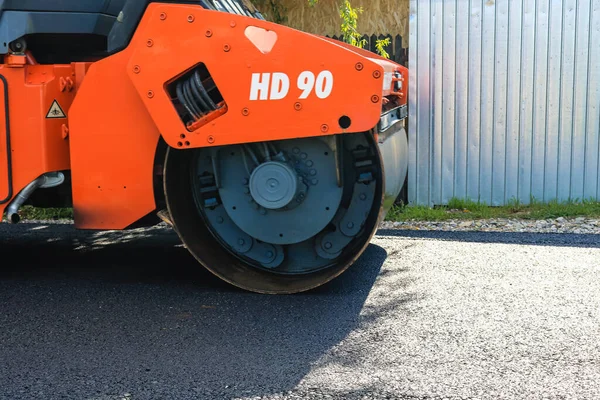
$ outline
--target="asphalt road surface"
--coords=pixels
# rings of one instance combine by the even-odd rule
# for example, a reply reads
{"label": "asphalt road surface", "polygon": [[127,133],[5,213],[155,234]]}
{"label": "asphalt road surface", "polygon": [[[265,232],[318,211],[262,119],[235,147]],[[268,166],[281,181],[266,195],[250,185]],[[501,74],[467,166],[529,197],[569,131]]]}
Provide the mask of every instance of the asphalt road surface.
{"label": "asphalt road surface", "polygon": [[0,225],[0,399],[234,399],[503,398],[600,398],[600,237],[592,235],[389,231],[380,231],[362,258],[345,275],[318,290],[294,296],[269,296],[246,293],[226,285],[196,265],[171,230],[161,228],[123,233],[76,232],[70,225],[30,223],[14,226]]}

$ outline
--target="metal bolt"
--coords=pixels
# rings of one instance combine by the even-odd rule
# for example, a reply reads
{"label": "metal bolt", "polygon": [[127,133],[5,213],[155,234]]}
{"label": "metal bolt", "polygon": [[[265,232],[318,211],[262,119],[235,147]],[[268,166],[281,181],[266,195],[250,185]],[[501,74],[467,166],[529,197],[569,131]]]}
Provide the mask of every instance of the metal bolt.
{"label": "metal bolt", "polygon": [[272,251],[267,251],[265,254],[265,256],[269,259],[273,258],[274,254]]}
{"label": "metal bolt", "polygon": [[242,115],[244,116],[248,116],[250,112],[248,108],[243,108],[242,111]]}
{"label": "metal bolt", "polygon": [[224,222],[224,218],[220,216],[217,218],[217,222],[220,224],[222,224]]}
{"label": "metal bolt", "polygon": [[367,195],[363,193],[363,194],[360,195],[360,200],[364,201],[365,200],[367,199]]}
{"label": "metal bolt", "polygon": [[139,65],[135,65],[133,69],[133,71],[135,74],[139,74],[141,70],[140,66]]}
{"label": "metal bolt", "polygon": [[192,14],[188,15],[187,20],[189,23],[193,23],[195,19],[194,15],[190,15]]}
{"label": "metal bolt", "polygon": [[312,185],[316,185],[320,182],[316,179],[314,179],[311,181]]}
{"label": "metal bolt", "polygon": [[364,65],[360,62],[358,62],[355,66],[356,70],[358,71],[362,71],[364,67]]}
{"label": "metal bolt", "polygon": [[224,52],[229,52],[231,50],[231,46],[229,44],[225,44],[223,48]]}
{"label": "metal bolt", "polygon": [[310,161],[308,161],[305,163],[307,167],[311,167],[315,164],[313,162],[309,160]]}
{"label": "metal bolt", "polygon": [[329,128],[327,124],[323,124],[321,127],[321,131],[324,133],[328,132]]}
{"label": "metal bolt", "polygon": [[238,244],[241,246],[243,246],[245,244],[245,240],[241,238],[238,240]]}
{"label": "metal bolt", "polygon": [[376,79],[382,78],[381,77],[381,72],[379,70],[375,70],[373,73],[373,77]]}
{"label": "metal bolt", "polygon": [[317,175],[317,171],[315,169],[311,169],[313,170],[310,170],[310,174],[311,176],[315,176]]}
{"label": "metal bolt", "polygon": [[307,159],[307,153],[303,153],[302,152],[301,157],[303,160]]}
{"label": "metal bolt", "polygon": [[243,181],[243,185],[247,185],[249,182],[248,178],[244,178]]}
{"label": "metal bolt", "polygon": [[371,97],[371,101],[374,103],[378,103],[380,99],[380,97],[376,95],[374,95]]}
{"label": "metal bolt", "polygon": [[207,141],[207,142],[211,144],[215,142],[215,138],[212,136],[208,136]]}
{"label": "metal bolt", "polygon": [[151,90],[150,89],[147,93],[147,97],[149,98],[153,98],[154,96],[154,92]]}
{"label": "metal bolt", "polygon": [[235,21],[231,21],[230,23],[230,27],[234,28],[236,26],[236,22]]}
{"label": "metal bolt", "polygon": [[332,243],[328,242],[327,241],[324,245],[324,248],[328,250],[332,248],[333,247]]}
{"label": "metal bolt", "polygon": [[293,153],[295,154],[299,154],[300,153],[300,149],[298,147],[294,147],[293,149]]}
{"label": "metal bolt", "polygon": [[208,37],[212,37],[213,34],[211,30],[207,30],[205,33],[205,36]]}
{"label": "metal bolt", "polygon": [[353,222],[349,222],[347,225],[348,229],[352,229],[354,228],[354,224]]}
{"label": "metal bolt", "polygon": [[164,12],[163,11],[160,15],[160,19],[163,20],[165,20],[167,18],[167,14]]}
{"label": "metal bolt", "polygon": [[152,47],[154,43],[152,39],[148,39],[147,42],[147,47]]}
{"label": "metal bolt", "polygon": [[300,111],[302,108],[302,104],[300,102],[296,102],[294,105],[294,107],[296,111]]}

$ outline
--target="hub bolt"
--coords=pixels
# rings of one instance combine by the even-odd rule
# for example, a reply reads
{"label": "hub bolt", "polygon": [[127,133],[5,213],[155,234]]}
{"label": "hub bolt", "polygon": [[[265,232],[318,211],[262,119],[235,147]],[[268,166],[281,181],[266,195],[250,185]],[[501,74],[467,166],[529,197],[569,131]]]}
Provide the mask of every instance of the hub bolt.
{"label": "hub bolt", "polygon": [[241,238],[238,240],[238,244],[241,246],[243,246],[245,244],[245,240]]}
{"label": "hub bolt", "polygon": [[217,220],[218,223],[221,224],[225,221],[224,220],[223,217],[218,217]]}
{"label": "hub bolt", "polygon": [[329,250],[330,249],[333,247],[332,243],[328,242],[327,241],[324,245],[325,249]]}
{"label": "hub bolt", "polygon": [[354,228],[354,224],[353,222],[349,222],[347,225],[348,229],[352,229]]}
{"label": "hub bolt", "polygon": [[360,200],[364,200],[362,201],[366,200],[367,197],[366,194],[364,194],[364,193],[360,195]]}
{"label": "hub bolt", "polygon": [[265,255],[267,258],[271,259],[274,255],[272,251],[267,251]]}

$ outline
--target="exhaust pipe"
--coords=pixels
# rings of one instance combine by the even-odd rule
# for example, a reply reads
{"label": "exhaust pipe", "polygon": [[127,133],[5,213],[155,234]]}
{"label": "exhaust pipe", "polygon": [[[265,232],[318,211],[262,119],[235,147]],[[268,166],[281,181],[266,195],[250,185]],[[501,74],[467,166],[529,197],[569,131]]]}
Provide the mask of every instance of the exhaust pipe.
{"label": "exhaust pipe", "polygon": [[64,174],[60,172],[50,173],[42,175],[27,185],[12,201],[7,208],[7,220],[12,224],[17,224],[21,219],[18,213],[20,208],[28,199],[35,190],[39,188],[49,188],[57,186],[64,182]]}

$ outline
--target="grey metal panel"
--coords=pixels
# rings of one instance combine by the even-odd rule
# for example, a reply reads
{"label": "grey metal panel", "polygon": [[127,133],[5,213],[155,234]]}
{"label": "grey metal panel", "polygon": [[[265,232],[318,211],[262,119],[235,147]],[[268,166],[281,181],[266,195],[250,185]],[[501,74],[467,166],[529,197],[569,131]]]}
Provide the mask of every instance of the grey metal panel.
{"label": "grey metal panel", "polygon": [[441,146],[442,157],[441,182],[441,191],[438,197],[441,197],[442,202],[446,202],[453,196],[455,151],[454,146],[455,133],[456,83],[456,62],[445,62],[445,60],[456,60],[456,1],[452,0],[450,1],[443,1],[443,30],[442,39],[443,43],[442,58],[442,105]]}
{"label": "grey metal panel", "polygon": [[519,155],[520,139],[519,135],[520,129],[521,114],[520,109],[521,103],[524,99],[522,94],[520,94],[522,85],[522,24],[524,17],[522,7],[522,0],[510,0],[508,3],[508,37],[507,44],[508,48],[507,61],[507,84],[505,150],[504,167],[505,171],[503,189],[503,195],[499,203],[504,203],[508,200],[518,198],[519,170]]}
{"label": "grey metal panel", "polygon": [[577,0],[564,0],[562,13],[563,18],[562,61],[560,81],[561,82],[559,120],[559,148],[557,193],[557,197],[562,198],[569,198],[570,194],[570,185],[572,154],[573,124],[574,80],[575,54],[575,43],[576,6]]}
{"label": "grey metal panel", "polygon": [[[548,61],[550,37],[549,24],[550,0],[537,0],[536,8],[535,29],[535,37],[534,70],[533,81],[534,91],[533,126],[531,134],[532,140],[531,179],[531,194],[537,201],[545,201],[544,191],[545,173],[546,138],[547,116],[546,110],[547,98],[547,87],[549,76],[549,59]],[[529,131],[524,131],[523,136],[529,135]],[[526,170],[522,173],[527,174]]]}
{"label": "grey metal panel", "polygon": [[443,119],[444,114],[443,95],[444,91],[443,82],[444,65],[443,54],[444,47],[443,16],[443,1],[437,1],[432,4],[432,21],[431,32],[432,48],[431,77],[432,83],[429,88],[436,96],[431,96],[433,100],[432,119],[433,117],[433,128],[430,136],[433,160],[431,171],[432,175],[430,179],[432,185],[430,198],[437,203],[443,203],[441,195],[442,177],[443,173],[442,168],[443,157],[442,148],[442,136],[444,132]]}
{"label": "grey metal panel", "polygon": [[[468,81],[467,110],[460,110],[458,119],[467,118],[467,154],[466,163],[467,185],[467,193],[466,197],[474,201],[478,201],[480,196],[480,184],[479,177],[480,163],[481,121],[482,99],[481,95],[482,85],[482,53],[483,39],[482,32],[483,10],[481,1],[470,1],[468,35],[471,40],[466,41],[461,39],[459,42],[468,42],[468,57],[465,59],[468,63],[467,77]],[[465,37],[463,32],[459,32],[459,39]],[[459,65],[465,65],[463,61],[459,59]]]}
{"label": "grey metal panel", "polygon": [[409,145],[411,150],[409,176],[409,202],[421,204],[443,204],[453,197],[467,198],[496,205],[505,204],[513,198],[526,203],[532,198],[539,200],[600,198],[600,0],[411,0],[410,31],[410,73]]}
{"label": "grey metal panel", "polygon": [[587,138],[586,149],[585,182],[584,194],[585,198],[595,197],[600,199],[600,164],[599,159],[600,147],[600,72],[600,52],[598,48],[600,41],[600,0],[593,0],[590,15],[590,23],[591,25],[589,39],[590,46],[589,53],[589,73],[587,91],[588,99],[586,113],[586,124]]}
{"label": "grey metal panel", "polygon": [[479,197],[480,201],[490,204],[492,200],[492,158],[493,147],[492,138],[494,110],[494,86],[495,64],[494,48],[495,46],[495,7],[491,5],[488,1],[482,0],[483,17],[482,48],[481,87],[481,96],[479,100],[481,104],[481,133],[479,145],[480,152],[479,185],[480,190]]}
{"label": "grey metal panel", "polygon": [[558,150],[559,144],[558,140],[559,136],[560,113],[561,105],[560,99],[562,59],[562,1],[550,0],[549,21],[549,39],[548,70],[546,104],[546,126],[544,188],[544,197],[545,201],[552,199],[557,197],[558,177],[558,161],[559,155]]}
{"label": "grey metal panel", "polygon": [[536,30],[536,0],[523,0],[522,14],[521,53],[521,78],[519,108],[520,114],[518,144],[518,156],[517,191],[516,198],[521,202],[528,202],[531,197],[532,176],[531,172],[532,162],[532,156],[534,100],[535,96],[534,91],[535,57],[536,47],[535,48]]}
{"label": "grey metal panel", "polygon": [[453,160],[454,176],[454,186],[452,195],[458,197],[467,197],[467,175],[468,133],[468,121],[467,117],[469,90],[469,73],[470,69],[466,60],[469,60],[469,41],[458,40],[459,37],[469,36],[470,23],[469,2],[462,1],[458,1],[456,5],[456,33],[454,38],[456,43],[456,53],[455,74],[456,82],[455,105],[455,119],[454,150],[455,156]]}
{"label": "grey metal panel", "polygon": [[585,154],[587,134],[586,120],[587,100],[587,89],[589,73],[588,66],[589,61],[590,1],[579,1],[576,10],[576,20],[575,29],[576,33],[575,46],[574,89],[572,139],[572,159],[570,172],[571,174],[570,178],[571,184],[570,197],[574,199],[584,199]]}

